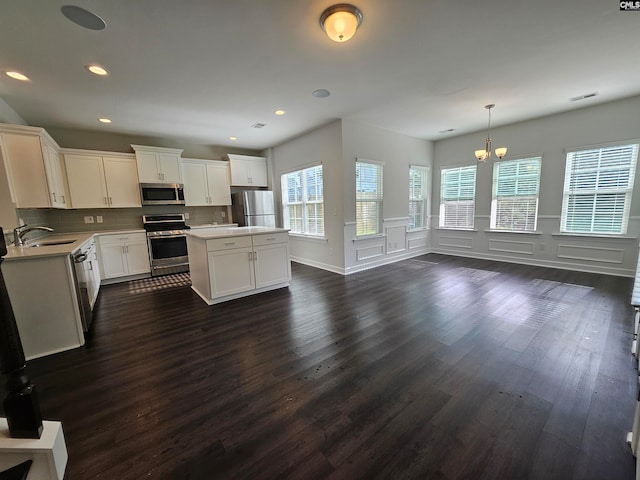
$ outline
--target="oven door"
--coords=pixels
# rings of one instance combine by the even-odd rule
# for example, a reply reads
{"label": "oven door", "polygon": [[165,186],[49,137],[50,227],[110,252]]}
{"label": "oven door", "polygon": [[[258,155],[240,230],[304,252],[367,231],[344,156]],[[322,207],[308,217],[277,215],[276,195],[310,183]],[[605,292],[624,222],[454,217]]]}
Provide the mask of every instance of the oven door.
{"label": "oven door", "polygon": [[181,235],[159,236],[148,236],[148,242],[151,264],[151,272],[153,276],[189,271],[186,235],[180,234]]}

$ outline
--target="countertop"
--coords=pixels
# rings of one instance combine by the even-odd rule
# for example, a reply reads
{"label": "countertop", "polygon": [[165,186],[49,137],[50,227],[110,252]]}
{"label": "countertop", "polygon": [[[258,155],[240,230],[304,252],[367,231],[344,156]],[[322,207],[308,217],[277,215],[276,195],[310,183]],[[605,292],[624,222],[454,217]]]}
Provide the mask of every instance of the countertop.
{"label": "countertop", "polygon": [[[135,230],[122,230],[110,231],[88,232],[82,232],[55,234],[43,236],[35,239],[26,241],[25,245],[21,247],[15,246],[7,246],[7,254],[3,259],[8,261],[40,258],[50,256],[64,256],[70,254],[79,248],[93,237],[99,235],[134,233],[145,233],[143,229]],[[31,245],[47,242],[56,242],[58,241],[71,241],[73,242],[60,245],[51,245],[36,247]]]}
{"label": "countertop", "polygon": [[290,230],[282,228],[264,227],[253,226],[254,227],[212,228],[205,228],[187,231],[187,235],[201,240],[205,240],[217,238],[236,237],[236,236],[264,234],[286,232]]}
{"label": "countertop", "polygon": [[227,224],[209,224],[193,225],[189,225],[189,228],[194,229],[215,228],[223,228],[236,227],[239,225],[236,223],[229,223]]}

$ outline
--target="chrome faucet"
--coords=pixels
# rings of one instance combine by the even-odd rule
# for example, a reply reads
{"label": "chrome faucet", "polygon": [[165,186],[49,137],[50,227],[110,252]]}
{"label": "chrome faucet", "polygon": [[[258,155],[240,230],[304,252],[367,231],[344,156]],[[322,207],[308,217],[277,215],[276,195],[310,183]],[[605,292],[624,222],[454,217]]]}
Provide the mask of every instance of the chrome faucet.
{"label": "chrome faucet", "polygon": [[18,227],[13,230],[14,242],[15,246],[24,246],[24,236],[28,233],[32,231],[38,230],[42,231],[53,232],[54,229],[44,226],[33,226],[23,225]]}

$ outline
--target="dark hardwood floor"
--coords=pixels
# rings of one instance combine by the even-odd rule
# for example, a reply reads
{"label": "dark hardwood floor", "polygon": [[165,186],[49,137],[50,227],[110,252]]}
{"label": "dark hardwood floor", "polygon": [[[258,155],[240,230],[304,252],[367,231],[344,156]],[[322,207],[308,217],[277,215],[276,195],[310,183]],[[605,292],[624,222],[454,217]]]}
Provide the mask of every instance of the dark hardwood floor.
{"label": "dark hardwood floor", "polygon": [[103,287],[88,347],[29,362],[28,371],[39,389],[44,418],[62,420],[69,456],[66,479],[359,479],[634,479],[635,461],[624,439],[631,426],[637,391],[637,371],[630,351],[632,322],[631,279],[443,256],[431,254],[345,277],[293,263],[292,287],[209,307],[183,283],[163,285],[140,281]]}

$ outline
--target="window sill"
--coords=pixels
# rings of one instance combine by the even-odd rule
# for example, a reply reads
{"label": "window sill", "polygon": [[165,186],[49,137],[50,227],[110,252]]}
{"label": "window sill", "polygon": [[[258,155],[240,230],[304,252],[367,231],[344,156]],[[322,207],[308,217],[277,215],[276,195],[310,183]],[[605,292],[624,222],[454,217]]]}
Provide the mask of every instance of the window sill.
{"label": "window sill", "polygon": [[369,240],[380,239],[384,238],[387,236],[384,234],[376,234],[374,235],[370,235],[357,237],[353,238],[353,242]]}
{"label": "window sill", "polygon": [[328,241],[328,238],[324,236],[317,236],[297,233],[293,233],[289,232],[289,237],[290,237],[301,240],[310,241],[320,242],[323,243]]}
{"label": "window sill", "polygon": [[485,233],[492,233],[520,234],[541,235],[544,233],[541,231],[521,231],[505,230],[491,229],[487,229],[489,230],[484,230]]}
{"label": "window sill", "polygon": [[429,228],[425,227],[419,227],[421,228],[417,228],[411,229],[407,228],[407,233],[421,232],[425,232],[429,230]]}
{"label": "window sill", "polygon": [[599,234],[577,233],[553,232],[552,235],[554,237],[576,237],[593,238],[606,239],[613,240],[611,239],[630,240],[636,240],[637,237],[624,234]]}
{"label": "window sill", "polygon": [[449,231],[455,231],[474,232],[478,232],[479,230],[471,228],[462,228],[442,227],[438,227],[434,230]]}

